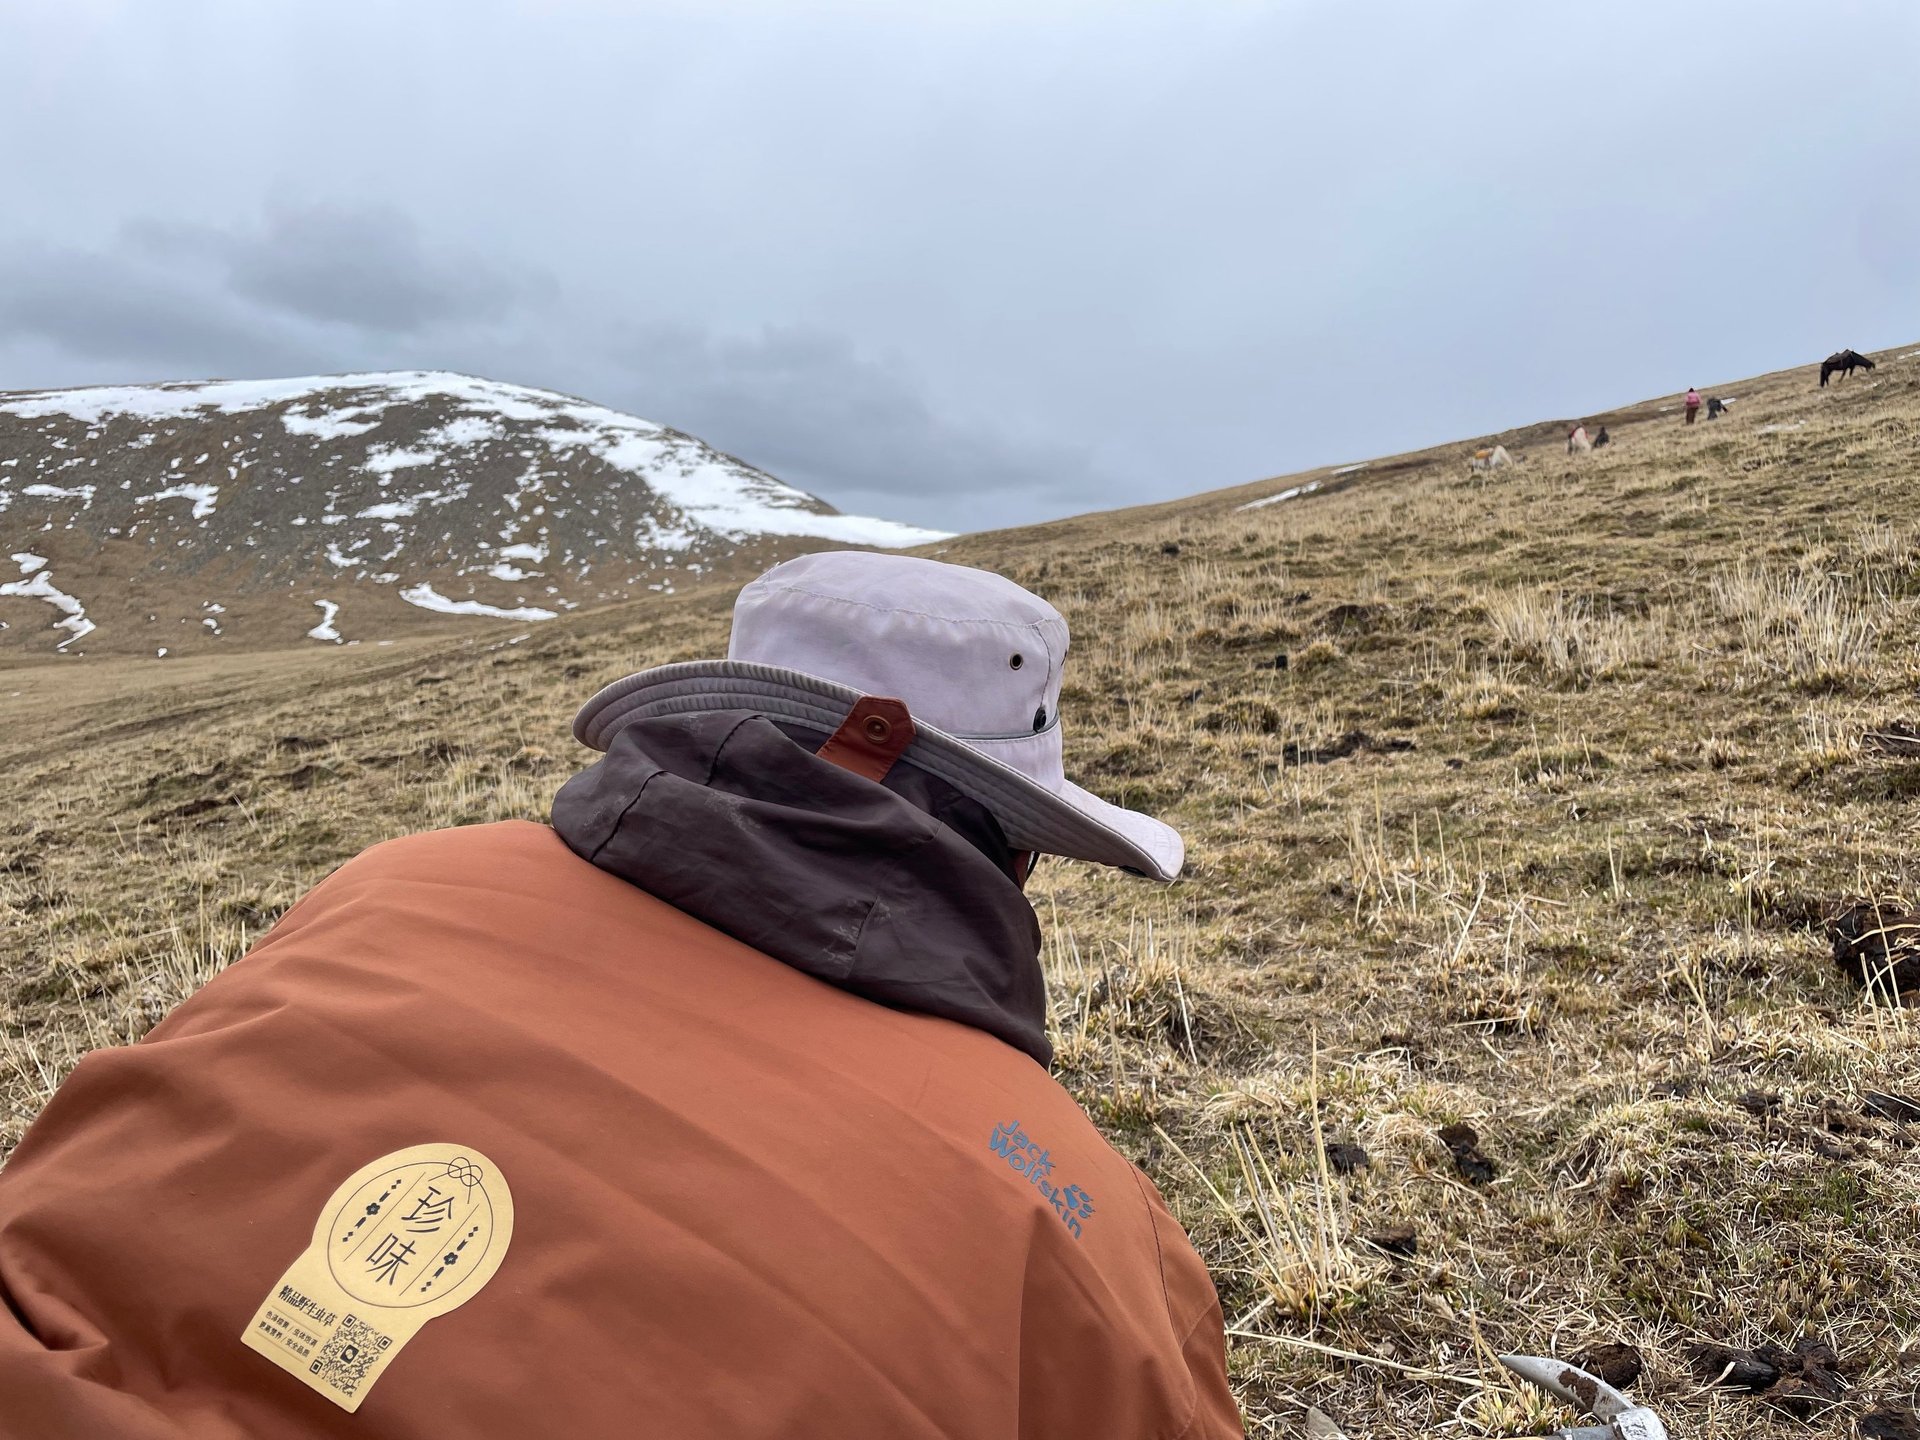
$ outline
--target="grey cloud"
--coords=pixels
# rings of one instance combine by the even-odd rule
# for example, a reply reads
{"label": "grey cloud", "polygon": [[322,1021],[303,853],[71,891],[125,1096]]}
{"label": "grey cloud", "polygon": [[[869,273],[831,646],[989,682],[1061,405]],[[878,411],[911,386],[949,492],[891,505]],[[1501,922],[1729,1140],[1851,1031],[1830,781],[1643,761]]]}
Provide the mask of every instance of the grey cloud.
{"label": "grey cloud", "polygon": [[55,251],[43,246],[21,245],[0,250],[0,266],[18,280],[0,291],[0,326],[15,345],[31,340],[39,352],[50,350],[86,364],[56,368],[52,375],[15,375],[11,385],[79,383],[81,379],[135,380],[266,373],[300,366],[309,350],[203,274],[183,273],[122,247],[104,251]]}
{"label": "grey cloud", "polygon": [[484,323],[506,318],[534,293],[551,290],[544,277],[515,272],[457,248],[429,251],[411,218],[391,208],[362,209],[318,206],[297,210],[274,210],[260,233],[234,239],[227,250],[232,286],[241,295],[318,320],[386,334],[410,334],[453,323]]}
{"label": "grey cloud", "polygon": [[98,247],[59,247],[23,242],[0,247],[0,264],[15,281],[0,292],[0,322],[82,359],[116,361],[157,378],[351,368],[381,364],[396,344],[417,343],[428,350],[452,337],[496,328],[529,300],[550,294],[552,282],[536,272],[490,264],[456,248],[428,246],[409,217],[388,207],[315,206],[270,210],[259,223],[229,228],[148,218],[129,219]]}
{"label": "grey cloud", "polygon": [[1015,432],[991,420],[961,417],[938,405],[903,358],[864,356],[847,338],[807,327],[775,327],[755,337],[715,337],[675,327],[628,329],[606,352],[608,364],[626,372],[616,385],[622,403],[646,416],[698,433],[709,442],[837,504],[959,528],[988,528],[1015,503],[1061,510],[1098,503],[1110,480],[1101,475],[1088,448]]}
{"label": "grey cloud", "polygon": [[460,246],[427,244],[412,216],[390,205],[311,204],[271,206],[259,223],[235,229],[147,220],[123,227],[121,246],[181,268],[212,271],[232,295],[272,311],[382,336],[416,335],[450,325],[504,320],[530,298],[551,296],[552,280],[537,271],[499,264]]}

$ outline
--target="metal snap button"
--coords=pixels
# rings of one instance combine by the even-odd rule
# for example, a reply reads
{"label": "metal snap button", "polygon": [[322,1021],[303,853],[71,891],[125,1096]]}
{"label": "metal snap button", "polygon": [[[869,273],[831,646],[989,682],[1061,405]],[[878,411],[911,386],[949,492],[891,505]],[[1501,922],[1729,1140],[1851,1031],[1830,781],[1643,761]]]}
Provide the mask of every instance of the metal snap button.
{"label": "metal snap button", "polygon": [[892,728],[890,721],[880,715],[869,715],[864,722],[864,729],[869,740],[876,744],[885,744],[891,736]]}

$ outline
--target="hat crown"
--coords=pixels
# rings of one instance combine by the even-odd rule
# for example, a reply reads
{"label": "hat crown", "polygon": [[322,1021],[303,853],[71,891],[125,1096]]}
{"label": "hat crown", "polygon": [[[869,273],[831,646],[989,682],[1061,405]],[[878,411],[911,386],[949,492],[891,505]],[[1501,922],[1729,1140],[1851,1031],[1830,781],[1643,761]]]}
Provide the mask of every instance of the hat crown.
{"label": "hat crown", "polygon": [[875,695],[901,699],[915,718],[961,738],[1012,737],[1054,727],[1068,640],[1067,623],[1053,606],[1004,577],[982,570],[914,557],[860,552],[823,552],[782,563],[744,587],[736,602],[728,659],[788,668]]}

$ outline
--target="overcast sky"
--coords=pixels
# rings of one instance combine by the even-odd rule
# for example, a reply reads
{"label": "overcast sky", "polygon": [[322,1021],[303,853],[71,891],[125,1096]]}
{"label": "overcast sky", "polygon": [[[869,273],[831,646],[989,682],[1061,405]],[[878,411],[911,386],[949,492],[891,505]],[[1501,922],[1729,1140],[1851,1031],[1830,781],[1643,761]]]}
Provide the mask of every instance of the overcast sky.
{"label": "overcast sky", "polygon": [[604,0],[0,1],[0,387],[441,367],[570,391],[692,432],[850,510],[967,530],[1182,494],[1549,418],[1920,336],[1920,7],[1911,0],[1549,3],[853,0]]}

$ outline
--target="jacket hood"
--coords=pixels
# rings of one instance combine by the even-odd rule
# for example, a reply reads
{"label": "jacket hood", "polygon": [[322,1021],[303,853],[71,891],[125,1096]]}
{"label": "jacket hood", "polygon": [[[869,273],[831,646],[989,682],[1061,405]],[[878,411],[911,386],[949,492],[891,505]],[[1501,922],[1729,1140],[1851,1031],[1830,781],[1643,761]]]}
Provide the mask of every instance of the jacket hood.
{"label": "jacket hood", "polygon": [[879,785],[823,760],[766,717],[741,712],[667,716],[628,723],[601,760],[563,785],[553,805],[552,827],[569,848],[591,863],[789,966],[880,1004],[968,1023],[1049,1064],[1038,920],[1010,874],[1012,854],[988,812],[937,779],[902,763]]}

